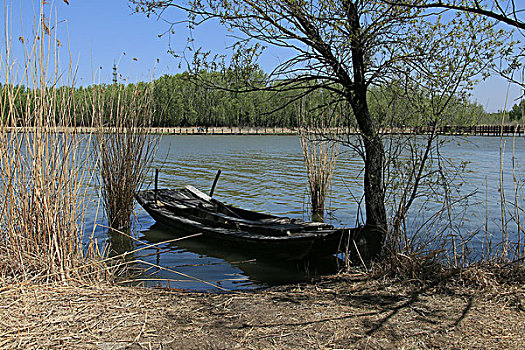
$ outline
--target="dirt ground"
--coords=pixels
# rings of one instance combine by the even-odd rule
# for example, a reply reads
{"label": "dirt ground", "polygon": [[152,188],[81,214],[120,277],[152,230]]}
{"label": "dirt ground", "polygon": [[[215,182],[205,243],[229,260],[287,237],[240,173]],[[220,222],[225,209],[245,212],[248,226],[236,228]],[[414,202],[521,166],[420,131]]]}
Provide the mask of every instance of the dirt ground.
{"label": "dirt ground", "polygon": [[88,287],[27,286],[18,288],[8,287],[0,289],[0,348],[11,349],[441,349],[523,349],[525,345],[525,286],[506,287],[480,291],[459,286],[449,287],[417,287],[413,285],[357,275],[325,279],[314,284],[286,286],[252,293],[218,294],[203,294],[129,287],[102,286]]}

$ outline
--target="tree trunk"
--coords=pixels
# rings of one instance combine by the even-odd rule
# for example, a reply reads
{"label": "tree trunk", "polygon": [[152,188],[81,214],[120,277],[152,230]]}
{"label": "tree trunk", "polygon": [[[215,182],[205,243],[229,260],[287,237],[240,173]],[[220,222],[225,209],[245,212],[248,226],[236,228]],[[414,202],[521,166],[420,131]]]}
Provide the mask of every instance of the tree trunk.
{"label": "tree trunk", "polygon": [[379,136],[373,125],[373,123],[366,100],[366,89],[361,92],[354,92],[351,104],[359,126],[365,149],[365,156],[364,187],[365,201],[366,223],[364,227],[356,233],[351,247],[353,260],[358,261],[362,260],[366,262],[376,258],[380,255],[385,240],[387,229],[387,225],[386,212],[384,200],[383,174],[384,160],[385,158],[383,145]]}
{"label": "tree trunk", "polygon": [[351,46],[353,77],[353,84],[346,86],[346,98],[351,105],[361,133],[365,149],[365,162],[364,185],[366,216],[366,225],[354,236],[351,248],[356,251],[352,258],[367,262],[379,256],[385,240],[387,230],[386,209],[385,211],[383,180],[384,148],[378,133],[378,129],[371,117],[367,102],[367,83],[365,75],[365,53],[358,12],[355,4],[350,1],[344,2],[345,8],[352,32]]}

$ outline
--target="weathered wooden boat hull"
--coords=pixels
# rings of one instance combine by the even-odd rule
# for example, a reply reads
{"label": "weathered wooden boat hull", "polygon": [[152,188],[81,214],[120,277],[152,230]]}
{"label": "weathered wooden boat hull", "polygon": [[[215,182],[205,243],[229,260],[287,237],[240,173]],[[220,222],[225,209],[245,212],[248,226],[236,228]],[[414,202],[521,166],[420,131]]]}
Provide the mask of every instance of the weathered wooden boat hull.
{"label": "weathered wooden boat hull", "polygon": [[[210,198],[205,198],[200,202],[194,198],[188,198],[191,194],[179,192],[183,190],[158,190],[157,195],[152,191],[141,191],[136,196],[137,200],[143,207],[156,221],[172,228],[174,234],[183,235],[190,233],[202,233],[203,238],[222,244],[232,245],[250,255],[258,257],[266,257],[289,260],[323,256],[334,254],[341,250],[348,238],[349,229],[336,229],[329,225],[324,224],[310,223],[244,210],[227,205]],[[170,202],[167,198],[173,198],[180,195],[184,197]],[[186,204],[194,200],[192,205]],[[209,204],[210,208],[203,208]]]}
{"label": "weathered wooden boat hull", "polygon": [[[316,277],[335,273],[344,265],[344,261],[333,255],[317,257],[310,257],[306,259],[275,259],[270,256],[259,256],[238,247],[226,241],[201,236],[196,239],[183,239],[179,241],[169,243],[161,249],[165,251],[188,252],[200,256],[204,256],[226,261],[239,270],[242,275],[247,276],[249,280],[261,282],[265,285],[270,286],[291,283],[309,281]],[[150,244],[156,244],[173,238],[173,227],[157,222],[143,232],[141,239]]]}

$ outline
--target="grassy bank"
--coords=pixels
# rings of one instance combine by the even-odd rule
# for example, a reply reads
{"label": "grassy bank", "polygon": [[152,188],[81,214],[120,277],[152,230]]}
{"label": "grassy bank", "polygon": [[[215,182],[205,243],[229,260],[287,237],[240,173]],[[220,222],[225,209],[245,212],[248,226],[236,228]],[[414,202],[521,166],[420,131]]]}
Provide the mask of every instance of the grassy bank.
{"label": "grassy bank", "polygon": [[475,349],[519,349],[525,342],[525,291],[523,287],[494,283],[481,289],[465,286],[465,281],[452,279],[442,284],[417,285],[357,274],[322,280],[315,284],[286,286],[255,293],[215,294],[201,294],[147,289],[100,286],[82,287],[33,286],[21,289],[10,288],[0,291],[0,348],[136,349],[214,349],[218,348],[241,349],[323,349],[342,348],[349,349],[452,348]]}

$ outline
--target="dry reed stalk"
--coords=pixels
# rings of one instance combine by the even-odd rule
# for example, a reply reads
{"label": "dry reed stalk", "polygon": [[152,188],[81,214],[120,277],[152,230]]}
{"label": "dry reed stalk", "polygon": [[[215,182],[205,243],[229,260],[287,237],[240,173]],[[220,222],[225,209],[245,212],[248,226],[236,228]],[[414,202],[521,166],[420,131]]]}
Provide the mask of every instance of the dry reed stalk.
{"label": "dry reed stalk", "polygon": [[324,222],[324,211],[326,198],[329,190],[330,182],[336,164],[337,156],[337,145],[324,136],[307,129],[301,129],[299,133],[308,177],[310,198],[311,202],[312,220]]}
{"label": "dry reed stalk", "polygon": [[[57,22],[51,23],[50,16],[44,16],[44,4],[41,3],[40,14],[36,21],[33,41],[26,37],[23,41],[25,60],[21,78],[17,80],[10,42],[6,39],[5,57],[0,60],[0,70],[5,78],[0,108],[0,205],[0,283],[10,282],[37,281],[41,282],[56,281],[63,283],[84,280],[88,274],[90,279],[98,279],[105,268],[96,262],[97,251],[91,246],[86,252],[82,248],[81,233],[83,229],[83,212],[85,165],[89,152],[89,135],[78,135],[72,127],[75,118],[72,111],[73,99],[73,88],[65,89],[66,93],[59,93],[57,86],[69,83],[59,80],[60,60],[56,34]],[[58,127],[65,127],[61,133],[57,132]],[[72,77],[73,68],[69,67],[68,71]],[[23,131],[25,127],[33,131]]]}
{"label": "dry reed stalk", "polygon": [[[503,138],[503,134],[500,135],[500,152],[499,185],[502,231],[502,248],[498,253],[496,258],[501,261],[514,261],[523,263],[525,260],[525,229],[522,223],[521,216],[524,210],[523,178],[519,175],[518,160],[516,156],[516,143],[519,136],[515,133],[512,139],[512,192],[513,196],[512,200],[507,198],[503,180],[505,171],[504,162],[504,156],[505,144]],[[512,239],[512,232],[507,232],[511,226],[516,228],[515,239]],[[524,105],[525,104],[521,103],[522,123],[525,115]],[[506,113],[504,112],[502,118],[502,125],[504,124],[504,120]]]}
{"label": "dry reed stalk", "polygon": [[[521,222],[521,215],[524,210],[523,181],[518,172],[518,161],[516,157],[516,146],[517,134],[514,134],[512,141],[512,186],[513,198],[508,200],[504,180],[504,175],[506,171],[504,164],[506,143],[502,132],[500,138],[499,159],[500,157],[498,187],[500,199],[501,239],[500,248],[494,256],[490,256],[489,259],[501,261],[519,262],[523,264],[525,260],[525,230]],[[506,111],[502,115],[501,125],[505,124]],[[515,227],[517,232],[509,232],[511,227]],[[507,99],[510,87],[510,83],[507,92]],[[522,115],[524,114],[523,105],[522,103]]]}
{"label": "dry reed stalk", "polygon": [[98,165],[103,203],[110,228],[125,230],[131,228],[131,217],[134,206],[134,195],[143,180],[146,171],[154,156],[159,138],[148,134],[147,128],[150,124],[153,113],[150,88],[149,84],[143,88],[131,85],[132,89],[116,83],[105,90],[101,88],[94,89],[93,104],[93,112],[96,117],[97,126],[96,139],[96,146],[98,158]]}
{"label": "dry reed stalk", "polygon": [[[508,209],[507,204],[504,187],[504,154],[505,144],[503,136],[503,126],[505,122],[506,113],[505,108],[501,120],[501,132],[500,136],[499,159],[499,177],[498,181],[500,198],[500,208],[501,230],[501,243],[502,249],[501,253],[500,253],[502,257],[506,258],[508,253],[508,246],[507,225],[506,214]],[[508,97],[510,86],[510,82],[507,91],[507,100]]]}

